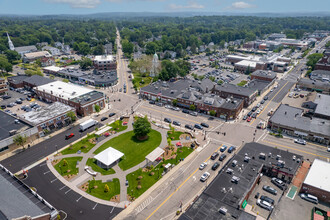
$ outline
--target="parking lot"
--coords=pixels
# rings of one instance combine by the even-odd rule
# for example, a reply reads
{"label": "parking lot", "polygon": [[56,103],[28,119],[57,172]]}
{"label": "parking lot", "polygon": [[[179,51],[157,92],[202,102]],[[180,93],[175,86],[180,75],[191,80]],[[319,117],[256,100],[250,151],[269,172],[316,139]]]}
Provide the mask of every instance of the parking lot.
{"label": "parking lot", "polygon": [[[279,204],[279,200],[282,195],[282,192],[284,192],[272,183],[271,182],[271,178],[266,176],[262,176],[260,182],[260,184],[255,187],[249,199],[248,200],[248,204],[252,206],[253,206],[253,211],[259,215],[265,218],[267,218],[270,213],[271,212],[257,205],[257,200],[255,197],[256,194],[259,193],[259,197],[258,197],[260,200],[260,196],[266,196],[274,200],[275,201],[273,206],[275,207]],[[277,195],[274,195],[262,189],[263,186],[269,186],[277,190]],[[285,219],[287,218],[282,218]]]}

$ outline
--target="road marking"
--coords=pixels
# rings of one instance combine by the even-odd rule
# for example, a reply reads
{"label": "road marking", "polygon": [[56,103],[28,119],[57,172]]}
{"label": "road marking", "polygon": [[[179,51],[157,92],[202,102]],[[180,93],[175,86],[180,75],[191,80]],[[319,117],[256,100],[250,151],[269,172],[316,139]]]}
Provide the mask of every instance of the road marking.
{"label": "road marking", "polygon": [[193,181],[196,181],[196,177],[194,175],[193,177]]}
{"label": "road marking", "polygon": [[267,131],[265,130],[263,134],[260,136],[256,142],[259,142],[260,140],[261,139],[267,135]]}
{"label": "road marking", "polygon": [[112,211],[111,209],[110,214],[112,213],[115,207],[117,207],[117,205],[120,203],[117,203],[116,206],[113,206]]}
{"label": "road marking", "polygon": [[46,172],[44,172],[44,175],[50,172],[50,170]]}
{"label": "road marking", "polygon": [[69,190],[64,193],[66,194],[72,190],[70,188]]}
{"label": "road marking", "polygon": [[66,186],[65,184],[64,186],[59,189],[60,190],[64,189]]}
{"label": "road marking", "polygon": [[144,202],[142,203],[135,209],[137,213],[135,214],[137,214],[144,210],[146,206],[147,207],[154,199],[153,197],[149,196],[146,200],[142,201]]}
{"label": "road marking", "polygon": [[[77,202],[84,196],[80,196],[82,197],[80,197],[75,201]],[[110,213],[111,213],[111,212],[110,211]]]}
{"label": "road marking", "polygon": [[45,164],[41,164],[40,167],[46,165],[46,162]]}
{"label": "road marking", "polygon": [[53,180],[50,182],[52,183],[57,180],[57,178]]}
{"label": "road marking", "polygon": [[91,209],[95,210],[95,209],[98,204],[97,202],[94,207]]}
{"label": "road marking", "polygon": [[[259,114],[259,117],[263,112],[264,111],[265,111],[268,106],[274,98],[278,95],[280,91],[282,91],[285,86],[289,83],[289,82],[290,81],[286,82],[283,86],[273,97],[264,108]],[[258,118],[258,116],[253,120],[252,121],[250,124],[251,126],[257,118]]]}
{"label": "road marking", "polygon": [[[175,191],[170,194],[154,211],[145,219],[148,220],[153,215],[155,215],[153,214],[159,210],[159,208],[160,208],[173,196],[175,192],[177,192],[191,177],[200,169],[198,168],[188,177],[187,177],[181,185],[175,189]],[[212,156],[210,156],[203,162],[207,162],[210,158]],[[216,150],[217,152],[221,147],[222,145]]]}
{"label": "road marking", "polygon": [[292,147],[290,147],[283,145],[268,141],[264,140],[262,141],[270,144],[272,144],[283,147],[284,148],[293,150],[305,153],[311,155],[318,156],[316,157],[321,157],[326,159],[330,159],[329,158],[321,155],[316,154],[306,151],[302,150]]}

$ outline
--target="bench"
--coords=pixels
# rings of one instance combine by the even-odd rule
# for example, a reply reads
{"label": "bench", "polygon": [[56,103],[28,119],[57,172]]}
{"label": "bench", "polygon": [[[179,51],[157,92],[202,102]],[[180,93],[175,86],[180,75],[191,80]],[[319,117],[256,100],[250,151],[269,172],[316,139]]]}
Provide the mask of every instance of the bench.
{"label": "bench", "polygon": [[97,174],[98,173],[90,170],[89,169],[88,165],[87,167],[86,165],[85,170],[86,172],[93,176],[96,176]]}

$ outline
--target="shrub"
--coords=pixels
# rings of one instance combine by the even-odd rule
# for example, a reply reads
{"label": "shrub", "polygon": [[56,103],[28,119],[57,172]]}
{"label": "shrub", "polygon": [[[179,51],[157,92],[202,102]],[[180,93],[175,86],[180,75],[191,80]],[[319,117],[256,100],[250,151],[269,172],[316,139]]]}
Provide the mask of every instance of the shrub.
{"label": "shrub", "polygon": [[143,186],[139,185],[138,184],[137,189],[141,189],[142,187]]}
{"label": "shrub", "polygon": [[104,192],[109,192],[109,187],[106,183],[104,187]]}

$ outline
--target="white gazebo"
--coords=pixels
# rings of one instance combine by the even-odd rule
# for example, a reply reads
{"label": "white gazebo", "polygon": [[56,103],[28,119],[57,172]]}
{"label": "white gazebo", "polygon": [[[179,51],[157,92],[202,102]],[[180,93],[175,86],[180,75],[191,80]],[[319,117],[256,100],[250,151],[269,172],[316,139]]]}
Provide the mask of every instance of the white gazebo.
{"label": "white gazebo", "polygon": [[119,162],[120,158],[125,155],[123,153],[111,147],[108,148],[93,157],[97,160],[97,165],[101,167],[102,168],[110,169],[115,163]]}
{"label": "white gazebo", "polygon": [[147,164],[151,163],[153,164],[156,160],[158,158],[165,152],[162,148],[158,147],[150,153],[145,157],[147,162]]}

